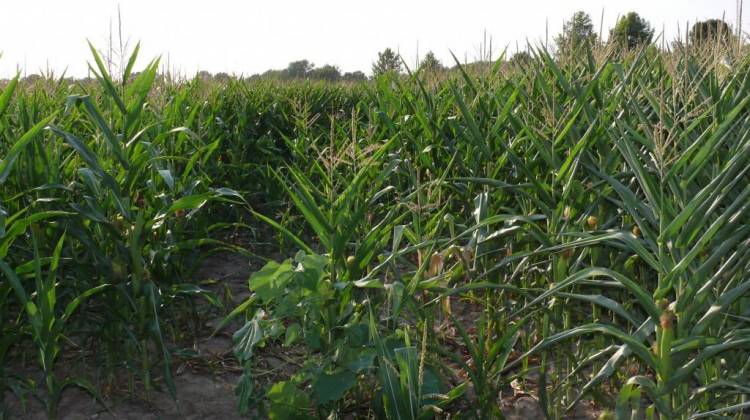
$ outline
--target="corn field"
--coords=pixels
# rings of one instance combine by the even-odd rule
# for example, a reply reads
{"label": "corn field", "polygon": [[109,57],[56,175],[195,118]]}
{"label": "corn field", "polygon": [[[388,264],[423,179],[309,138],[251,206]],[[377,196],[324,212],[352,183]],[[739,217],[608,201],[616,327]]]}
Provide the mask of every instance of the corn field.
{"label": "corn field", "polygon": [[[513,400],[531,397],[544,418],[568,418],[582,403],[595,408],[591,418],[645,419],[748,418],[750,407],[750,63],[744,55],[682,48],[667,53],[651,47],[624,54],[594,50],[565,61],[540,48],[525,62],[498,61],[479,71],[461,68],[439,77],[418,73],[353,84],[172,80],[159,73],[159,60],[141,64],[135,51],[125,67],[113,75],[92,46],[92,81],[75,83],[49,77],[30,85],[14,78],[0,92],[0,380],[2,417],[17,418],[8,400],[39,400],[48,418],[60,417],[59,402],[68,388],[81,388],[107,408],[113,387],[128,395],[170,394],[179,403],[180,390],[174,380],[187,343],[200,334],[232,334],[238,381],[226,398],[240,415],[258,418],[510,418]],[[203,261],[229,254],[240,255],[252,270],[239,303],[196,275]],[[260,368],[266,356],[286,353],[299,356],[289,374],[270,377]],[[222,320],[207,331],[201,320],[212,316]]]}

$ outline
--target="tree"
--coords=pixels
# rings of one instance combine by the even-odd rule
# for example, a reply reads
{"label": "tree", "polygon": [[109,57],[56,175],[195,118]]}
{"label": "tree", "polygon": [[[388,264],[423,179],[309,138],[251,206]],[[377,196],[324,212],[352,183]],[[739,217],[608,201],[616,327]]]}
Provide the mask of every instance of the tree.
{"label": "tree", "polygon": [[521,66],[525,66],[533,61],[533,56],[529,52],[525,51],[521,51],[514,54],[509,60],[509,64],[514,65]]}
{"label": "tree", "polygon": [[394,51],[387,47],[384,51],[378,53],[378,60],[373,64],[372,69],[373,75],[376,76],[387,73],[399,73],[401,70],[401,59]]}
{"label": "tree", "polygon": [[733,41],[734,37],[731,27],[724,21],[720,19],[709,19],[704,21],[700,21],[694,24],[689,33],[689,38],[692,44],[697,45],[705,43],[709,43],[713,44],[718,43],[725,45],[729,45]]}
{"label": "tree", "polygon": [[287,71],[286,69],[282,70],[276,70],[270,69],[272,70],[268,70],[258,76],[261,79],[282,80],[287,78],[288,76]]}
{"label": "tree", "polygon": [[202,70],[197,73],[196,77],[201,80],[208,81],[206,80],[210,80],[214,77],[213,76],[210,72],[203,70]]}
{"label": "tree", "polygon": [[441,71],[444,67],[432,51],[428,51],[424,58],[421,62],[419,68],[420,71],[428,72],[432,73]]}
{"label": "tree", "polygon": [[343,81],[350,82],[358,82],[365,81],[367,78],[365,74],[361,71],[355,71],[353,72],[347,72],[343,74],[342,79]]}
{"label": "tree", "polygon": [[41,75],[37,74],[30,74],[21,80],[29,84],[34,84],[43,81],[44,79]]}
{"label": "tree", "polygon": [[577,11],[569,20],[564,23],[562,33],[555,38],[555,42],[559,53],[563,55],[577,51],[578,49],[587,45],[591,46],[596,42],[597,36],[594,30],[592,21],[589,15],[582,11]]}
{"label": "tree", "polygon": [[319,80],[323,80],[333,82],[337,81],[341,78],[341,74],[339,69],[335,66],[329,65],[324,65],[324,66],[310,70],[308,73],[308,77],[312,79]]}
{"label": "tree", "polygon": [[610,32],[610,41],[621,48],[632,49],[642,45],[651,43],[654,34],[654,30],[646,20],[634,12],[630,12],[621,18]]}
{"label": "tree", "polygon": [[213,80],[219,81],[220,82],[226,82],[233,78],[226,72],[220,72],[213,75]]}
{"label": "tree", "polygon": [[292,62],[287,66],[286,73],[287,77],[294,79],[302,79],[308,77],[308,73],[314,68],[314,64],[305,59],[297,61]]}

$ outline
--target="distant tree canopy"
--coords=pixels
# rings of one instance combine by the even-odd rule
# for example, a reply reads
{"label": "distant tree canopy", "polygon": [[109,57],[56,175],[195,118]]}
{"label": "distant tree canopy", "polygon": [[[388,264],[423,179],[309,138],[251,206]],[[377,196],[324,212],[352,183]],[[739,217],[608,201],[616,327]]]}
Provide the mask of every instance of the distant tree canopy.
{"label": "distant tree canopy", "polygon": [[273,70],[268,70],[263,73],[262,74],[257,76],[258,78],[265,79],[276,79],[280,80],[288,78],[287,74],[286,69],[282,70],[275,70],[271,69]]}
{"label": "distant tree canopy", "polygon": [[432,51],[428,51],[424,58],[421,62],[419,66],[420,71],[428,72],[432,73],[442,71],[444,68],[441,62],[440,62]]}
{"label": "distant tree canopy", "polygon": [[689,35],[690,42],[696,45],[707,43],[718,43],[726,45],[730,44],[735,38],[731,26],[721,19],[708,19],[708,20],[696,22],[691,29]]}
{"label": "distant tree canopy", "polygon": [[213,75],[213,79],[221,82],[225,82],[231,79],[233,77],[228,74],[229,73],[224,72],[220,72]]}
{"label": "distant tree canopy", "polygon": [[[201,70],[196,73],[196,78],[206,81],[212,80],[221,82],[225,82],[233,78],[233,76],[225,72],[221,72],[214,74],[205,70]],[[131,80],[133,80],[137,77],[138,73],[131,73]]]}
{"label": "distant tree canopy", "polygon": [[313,70],[314,64],[307,60],[303,59],[289,63],[286,70],[286,77],[294,79],[302,79],[307,78],[309,73]]}
{"label": "distant tree canopy", "polygon": [[527,65],[533,61],[533,56],[529,52],[525,51],[521,51],[516,53],[510,58],[508,62],[512,65]]}
{"label": "distant tree canopy", "polygon": [[313,68],[307,72],[307,78],[315,80],[323,80],[333,82],[337,81],[341,79],[341,75],[340,71],[337,66],[329,65],[325,65],[318,68]]}
{"label": "distant tree canopy", "polygon": [[372,70],[374,76],[389,73],[401,73],[401,59],[394,51],[387,47],[384,51],[378,53],[378,57],[377,62],[373,63]]}
{"label": "distant tree canopy", "polygon": [[596,42],[597,38],[590,16],[586,13],[582,11],[577,11],[569,20],[564,23],[562,32],[555,38],[555,42],[557,49],[560,54],[567,54],[587,45],[592,45]]}
{"label": "distant tree canopy", "polygon": [[23,81],[30,84],[36,83],[44,80],[44,77],[38,74],[30,74],[21,79]]}
{"label": "distant tree canopy", "polygon": [[253,79],[297,80],[316,80],[334,82],[342,80],[355,81],[366,80],[366,76],[361,72],[348,73],[342,76],[340,69],[336,66],[327,64],[317,68],[313,63],[305,59],[289,63],[286,69],[280,70],[269,70],[260,75],[255,75],[250,78]]}
{"label": "distant tree canopy", "polygon": [[202,80],[211,80],[213,76],[209,71],[201,70],[196,75],[196,77]]}
{"label": "distant tree canopy", "polygon": [[364,72],[360,71],[355,71],[353,72],[347,72],[343,74],[341,79],[344,81],[349,82],[358,82],[367,80],[367,77]]}
{"label": "distant tree canopy", "polygon": [[630,12],[618,20],[617,24],[610,32],[610,37],[609,41],[621,48],[632,49],[642,45],[650,44],[653,38],[654,30],[646,20],[634,12]]}

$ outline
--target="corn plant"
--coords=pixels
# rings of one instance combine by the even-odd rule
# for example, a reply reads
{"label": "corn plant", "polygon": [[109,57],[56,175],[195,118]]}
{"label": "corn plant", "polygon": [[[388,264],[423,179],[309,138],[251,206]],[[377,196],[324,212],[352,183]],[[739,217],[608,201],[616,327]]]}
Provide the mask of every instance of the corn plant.
{"label": "corn plant", "polygon": [[56,377],[55,364],[60,354],[63,331],[69,319],[84,300],[107,289],[110,284],[103,284],[90,289],[73,298],[61,313],[57,307],[57,271],[60,265],[65,236],[64,234],[57,243],[50,261],[46,278],[43,273],[41,257],[35,240],[34,245],[33,274],[35,281],[35,294],[27,292],[16,271],[0,259],[0,268],[14,291],[19,302],[25,310],[31,329],[31,335],[37,348],[47,394],[43,398],[48,418],[57,418],[57,409],[62,391],[69,386],[79,386],[100,399],[92,385],[82,378],[70,377],[61,380]]}
{"label": "corn plant", "polygon": [[[180,80],[158,73],[158,58],[136,73],[138,46],[119,72],[112,72],[92,46],[91,81],[49,76],[36,82],[13,77],[0,92],[0,237],[0,259],[4,262],[0,293],[0,388],[19,392],[33,382],[20,373],[29,347],[36,347],[50,415],[65,383],[53,368],[65,348],[61,336],[87,345],[110,386],[125,376],[131,392],[165,387],[175,395],[171,372],[174,344],[187,336],[180,322],[213,314],[218,301],[191,277],[210,253],[227,249],[267,263],[249,278],[250,298],[226,315],[226,322],[243,315],[246,321],[235,335],[235,355],[244,369],[237,391],[242,412],[279,417],[345,415],[367,411],[387,418],[425,418],[471,410],[471,417],[500,418],[509,388],[534,396],[546,418],[563,418],[586,399],[622,418],[741,418],[748,412],[747,251],[750,66],[741,49],[677,44],[672,51],[649,46],[624,53],[609,45],[580,50],[575,57],[531,47],[524,61],[465,64],[426,78],[424,72],[385,75],[359,85],[257,80]],[[289,378],[277,378],[264,389],[255,372],[264,345],[305,347],[312,357]],[[85,295],[84,316],[66,315],[64,308]],[[247,243],[227,243],[222,235],[249,230]],[[190,299],[204,296],[213,307],[202,312]]]}

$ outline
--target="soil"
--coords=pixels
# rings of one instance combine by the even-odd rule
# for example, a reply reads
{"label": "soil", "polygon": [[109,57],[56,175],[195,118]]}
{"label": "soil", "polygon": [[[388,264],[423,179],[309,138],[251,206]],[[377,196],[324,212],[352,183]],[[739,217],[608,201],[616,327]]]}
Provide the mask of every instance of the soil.
{"label": "soil", "polygon": [[[200,336],[192,344],[193,357],[177,360],[174,377],[177,391],[177,401],[173,400],[166,392],[156,391],[135,397],[122,392],[112,392],[105,399],[106,409],[87,392],[71,386],[63,392],[59,407],[59,418],[67,420],[90,419],[135,419],[139,420],[200,419],[240,419],[234,388],[240,376],[240,370],[232,354],[231,333],[240,326],[237,322],[227,327],[223,333],[212,336],[211,333],[222,320],[220,312],[206,321],[205,328],[199,331]],[[250,274],[259,268],[259,263],[239,255],[228,253],[218,253],[207,258],[196,273],[196,280],[203,283],[217,295],[225,297],[226,307],[230,308],[240,303],[249,296],[247,281]],[[305,355],[303,351],[284,349],[284,354],[281,358],[279,349],[269,346],[259,353],[260,368],[274,373],[263,381],[271,383],[277,378],[288,378]],[[507,418],[513,420],[545,418],[539,405],[533,395],[521,394],[503,398],[502,406]],[[7,392],[4,396],[4,404],[13,415],[8,418],[45,419],[46,415],[42,404],[33,399],[28,399],[23,403],[13,394]],[[584,402],[568,417],[572,419],[596,419],[601,411],[589,403]]]}
{"label": "soil", "polygon": [[[176,376],[175,380],[178,391],[178,398],[176,402],[165,393],[154,392],[150,399],[126,399],[117,401],[107,400],[108,411],[83,390],[76,388],[68,388],[63,394],[59,408],[60,418],[68,420],[89,419],[131,419],[135,420],[202,419],[241,419],[237,413],[233,388],[239,376],[230,374],[213,375],[197,374],[186,372]],[[34,401],[30,401],[25,413],[18,417],[39,420],[47,419],[42,406]],[[24,412],[18,407],[18,413]]]}
{"label": "soil", "polygon": [[[167,392],[153,391],[148,395],[122,396],[123,392],[113,392],[105,399],[106,409],[85,391],[75,387],[69,387],[63,392],[59,407],[59,417],[66,420],[89,419],[136,419],[140,420],[199,419],[240,419],[234,389],[241,373],[232,354],[232,344],[231,333],[237,325],[229,325],[223,333],[211,336],[211,332],[223,319],[218,311],[213,319],[209,319],[192,346],[193,357],[179,360],[176,365],[174,378],[177,391],[177,401],[173,400]],[[207,258],[195,275],[197,281],[211,283],[206,287],[216,294],[227,298],[226,307],[231,308],[249,296],[247,281],[252,271],[258,268],[258,263],[251,264],[248,258],[229,253],[218,253]],[[47,419],[43,405],[35,399],[27,397],[23,403],[14,395],[8,392],[4,397],[5,406],[12,415],[8,418]]]}

